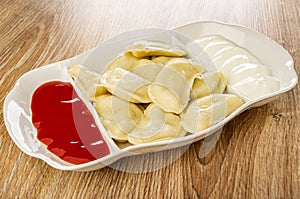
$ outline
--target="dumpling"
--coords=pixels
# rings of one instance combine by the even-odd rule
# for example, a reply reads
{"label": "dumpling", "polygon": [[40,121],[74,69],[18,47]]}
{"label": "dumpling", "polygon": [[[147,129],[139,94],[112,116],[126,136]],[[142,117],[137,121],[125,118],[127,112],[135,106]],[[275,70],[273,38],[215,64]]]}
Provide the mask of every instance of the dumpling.
{"label": "dumpling", "polygon": [[131,71],[133,73],[145,79],[150,81],[151,83],[154,82],[158,74],[162,69],[164,66],[160,64],[157,64],[151,61],[151,60],[146,59],[142,59],[138,61],[136,65]]}
{"label": "dumpling", "polygon": [[213,93],[223,93],[225,89],[227,82],[225,76],[220,72],[207,72],[209,73],[204,73],[195,77],[192,88],[191,95],[191,99],[193,99],[203,97],[209,95]]}
{"label": "dumpling", "polygon": [[69,74],[71,75],[79,89],[81,90],[85,97],[91,101],[94,101],[96,97],[103,95],[108,93],[106,89],[100,82],[101,76],[100,74],[80,65],[76,65],[68,69]]}
{"label": "dumpling", "polygon": [[127,48],[127,52],[129,52],[134,56],[138,58],[140,58],[150,56],[176,56],[180,57],[186,55],[186,52],[177,47],[174,47],[168,44],[157,41],[148,41],[145,40],[141,41],[137,41]]}
{"label": "dumpling", "polygon": [[185,108],[187,104],[190,99],[190,93],[194,77],[198,74],[202,73],[203,69],[200,65],[190,60],[182,58],[177,58],[179,59],[174,59],[168,62],[165,67],[161,70],[156,79],[151,85],[148,90],[148,93],[151,100],[162,109],[167,112],[170,112],[178,114]]}
{"label": "dumpling", "polygon": [[161,64],[166,65],[170,60],[175,59],[180,57],[169,57],[163,56],[159,56],[157,57],[152,57],[151,61],[157,64]]}
{"label": "dumpling", "polygon": [[122,54],[113,59],[106,67],[104,71],[104,72],[115,69],[116,68],[121,68],[130,71],[136,64],[140,59],[136,57],[135,57],[130,53],[125,53],[123,54]]}
{"label": "dumpling", "polygon": [[244,103],[240,98],[234,95],[228,94],[213,94],[208,96],[193,100],[188,106],[181,114],[181,120],[182,118],[181,124],[185,130],[191,133],[195,133],[205,129],[220,121],[226,117],[234,111]]}
{"label": "dumpling", "polygon": [[153,61],[148,59],[143,58],[139,60],[135,63],[133,68],[140,67],[138,66],[148,65],[155,64]]}
{"label": "dumpling", "polygon": [[78,75],[79,72],[82,67],[81,65],[76,65],[74,66],[73,66],[68,69],[68,73],[70,74],[73,79],[75,79]]}
{"label": "dumpling", "polygon": [[127,100],[134,103],[147,103],[151,102],[151,101],[148,95],[148,88],[150,84],[154,81],[156,77],[163,67],[163,65],[156,64],[148,59],[141,59],[135,63],[131,72],[121,68],[116,68],[111,70],[104,73],[101,79],[102,84],[112,93],[118,96],[123,99]]}
{"label": "dumpling", "polygon": [[112,138],[118,141],[127,141],[127,134],[131,132],[136,126],[139,121],[143,115],[143,111],[135,104],[128,102],[117,97],[112,95],[104,95],[99,97],[94,104],[94,106],[104,126]]}
{"label": "dumpling", "polygon": [[149,99],[147,91],[148,87],[151,83],[150,81],[139,76],[129,71],[125,70],[121,68],[116,68],[114,69],[106,72],[102,75],[101,82],[106,88],[108,91],[117,96],[121,98],[130,102],[137,103],[148,103],[152,101]]}
{"label": "dumpling", "polygon": [[132,144],[138,144],[156,141],[161,140],[172,139],[178,137],[182,137],[186,135],[186,131],[181,127],[180,122],[180,117],[172,113],[167,113],[154,104],[150,104],[145,111],[143,117],[139,122],[137,126],[132,132],[128,134],[128,141]]}

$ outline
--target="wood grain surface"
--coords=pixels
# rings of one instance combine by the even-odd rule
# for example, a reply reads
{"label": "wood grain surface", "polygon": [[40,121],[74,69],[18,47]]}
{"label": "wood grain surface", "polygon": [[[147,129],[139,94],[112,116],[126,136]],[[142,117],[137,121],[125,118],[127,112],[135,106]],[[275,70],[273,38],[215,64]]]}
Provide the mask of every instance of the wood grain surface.
{"label": "wood grain surface", "polygon": [[38,0],[0,0],[0,151],[0,198],[196,198],[300,198],[300,127],[299,84],[291,91],[268,104],[245,112],[225,126],[216,145],[206,157],[200,159],[199,154],[202,142],[193,143],[176,161],[165,167],[151,172],[140,173],[124,172],[119,169],[134,164],[136,168],[143,168],[147,165],[159,163],[168,157],[175,157],[184,149],[179,149],[123,159],[106,168],[91,172],[72,172],[53,169],[41,160],[26,155],[13,143],[6,130],[3,119],[3,103],[5,97],[20,76],[29,70],[74,56],[96,46],[102,42],[122,32],[138,28],[151,27],[173,28],[190,22],[202,20],[215,20],[243,25],[254,29],[268,36],[283,46],[293,56],[298,76],[300,69],[300,5],[298,0],[225,0],[163,0],[125,0],[121,1],[107,0]]}

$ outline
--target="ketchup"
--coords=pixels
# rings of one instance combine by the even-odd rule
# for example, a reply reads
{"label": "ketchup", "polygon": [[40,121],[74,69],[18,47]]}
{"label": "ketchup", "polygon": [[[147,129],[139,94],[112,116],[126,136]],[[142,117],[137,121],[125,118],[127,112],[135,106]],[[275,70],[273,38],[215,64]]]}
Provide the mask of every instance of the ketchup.
{"label": "ketchup", "polygon": [[36,89],[33,95],[31,104],[32,116],[32,121],[37,130],[37,138],[46,145],[48,150],[63,160],[73,164],[80,164],[92,161],[108,155],[110,152],[107,144],[103,138],[99,129],[98,128],[92,115],[85,104],[80,98],[70,83],[58,81],[54,81],[48,82]]}

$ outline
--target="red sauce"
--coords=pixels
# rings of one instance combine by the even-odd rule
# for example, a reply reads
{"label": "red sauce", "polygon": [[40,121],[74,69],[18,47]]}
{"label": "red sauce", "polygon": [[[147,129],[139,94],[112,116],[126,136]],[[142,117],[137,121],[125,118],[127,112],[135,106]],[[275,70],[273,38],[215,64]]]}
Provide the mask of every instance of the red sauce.
{"label": "red sauce", "polygon": [[95,160],[109,154],[109,149],[98,128],[92,115],[85,104],[80,98],[70,83],[56,81],[43,84],[34,92],[31,103],[32,117],[32,121],[37,130],[37,137],[43,144],[47,145],[47,149],[63,160],[73,164],[80,164]]}

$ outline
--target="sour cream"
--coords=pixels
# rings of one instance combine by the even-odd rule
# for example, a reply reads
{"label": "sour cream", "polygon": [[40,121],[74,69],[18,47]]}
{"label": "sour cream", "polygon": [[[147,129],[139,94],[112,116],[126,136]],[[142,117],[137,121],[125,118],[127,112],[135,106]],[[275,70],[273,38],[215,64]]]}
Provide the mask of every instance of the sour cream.
{"label": "sour cream", "polygon": [[253,99],[279,90],[279,83],[277,79],[273,76],[271,70],[266,66],[257,58],[245,49],[242,48],[230,41],[221,36],[215,35],[210,36],[204,36],[194,41],[202,47],[209,57],[210,57],[217,68],[220,71],[226,76],[228,83],[228,89],[227,91],[238,95],[247,100]]}

